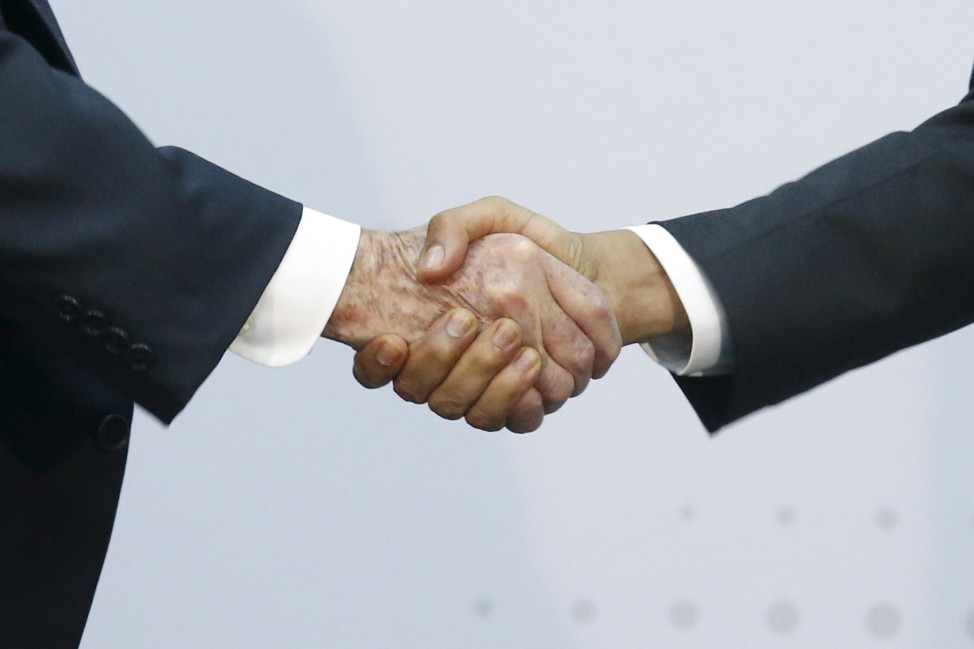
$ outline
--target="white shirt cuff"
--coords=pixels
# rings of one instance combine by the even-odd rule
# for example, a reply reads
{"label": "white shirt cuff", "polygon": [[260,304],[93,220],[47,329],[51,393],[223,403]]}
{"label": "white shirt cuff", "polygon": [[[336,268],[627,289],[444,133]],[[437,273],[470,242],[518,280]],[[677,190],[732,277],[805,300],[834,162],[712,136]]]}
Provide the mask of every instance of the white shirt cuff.
{"label": "white shirt cuff", "polygon": [[304,207],[299,226],[280,264],[251,315],[230,347],[231,351],[254,362],[274,367],[292,364],[305,357],[311,350],[328,321],[341,294],[357,250],[360,234],[359,226]]}
{"label": "white shirt cuff", "polygon": [[639,236],[649,248],[667,274],[687,314],[691,331],[689,339],[682,335],[661,336],[642,344],[645,351],[667,369],[681,376],[696,376],[726,374],[732,372],[733,360],[725,314],[720,300],[705,274],[674,237],[661,225],[651,224],[627,228]]}

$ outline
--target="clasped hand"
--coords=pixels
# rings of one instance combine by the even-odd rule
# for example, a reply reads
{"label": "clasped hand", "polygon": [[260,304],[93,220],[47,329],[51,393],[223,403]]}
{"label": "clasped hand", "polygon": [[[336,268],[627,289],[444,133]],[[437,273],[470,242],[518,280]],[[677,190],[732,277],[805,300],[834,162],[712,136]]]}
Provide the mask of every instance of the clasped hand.
{"label": "clasped hand", "polygon": [[506,427],[518,433],[537,429],[545,415],[559,408],[568,398],[583,391],[590,379],[602,377],[620,352],[621,340],[614,312],[602,292],[591,281],[520,234],[488,234],[459,251],[463,266],[440,273],[436,281],[420,282],[417,265],[426,244],[425,227],[398,233],[364,231],[346,285],[323,336],[347,343],[360,352],[356,358],[356,376],[363,385],[373,387],[394,380],[398,395],[415,403],[427,402],[435,413],[453,420],[464,416],[471,425],[490,431]]}

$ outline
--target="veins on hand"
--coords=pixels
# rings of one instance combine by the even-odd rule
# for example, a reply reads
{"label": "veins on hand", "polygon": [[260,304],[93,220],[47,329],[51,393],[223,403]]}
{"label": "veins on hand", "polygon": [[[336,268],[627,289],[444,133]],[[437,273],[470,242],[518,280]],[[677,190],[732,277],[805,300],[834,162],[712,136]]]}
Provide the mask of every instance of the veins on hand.
{"label": "veins on hand", "polygon": [[438,284],[422,284],[416,278],[416,262],[425,238],[425,231],[421,228],[397,233],[364,231],[350,274],[337,305],[322,335],[360,349],[375,336],[384,333],[397,333],[409,342],[420,339],[433,321],[448,310],[458,306],[466,308],[475,314],[483,326],[503,315],[515,316],[524,311],[525,303],[520,284],[522,270],[511,268],[512,256],[516,257],[520,242],[509,240],[516,235],[496,235],[482,239],[471,246],[465,265],[446,281]]}

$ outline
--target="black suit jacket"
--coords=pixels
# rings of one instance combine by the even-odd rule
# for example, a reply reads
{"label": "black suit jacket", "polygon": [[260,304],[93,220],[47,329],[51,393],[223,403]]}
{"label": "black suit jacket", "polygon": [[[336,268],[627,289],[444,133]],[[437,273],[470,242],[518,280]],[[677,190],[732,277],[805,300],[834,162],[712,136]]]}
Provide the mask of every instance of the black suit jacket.
{"label": "black suit jacket", "polygon": [[82,81],[45,1],[0,0],[0,648],[75,647],[79,643],[107,546],[122,478],[130,417],[134,401],[167,423],[179,412],[220,359],[253,308],[287,248],[300,219],[300,205],[251,184],[181,149],[156,149],[118,109]]}
{"label": "black suit jacket", "polygon": [[767,405],[778,403],[847,371],[974,322],[974,90],[959,103],[910,132],[892,134],[832,162],[769,195],[729,209],[694,215],[662,223],[697,261],[713,283],[726,311],[735,358],[734,374],[725,377],[676,379],[707,427],[711,431]]}

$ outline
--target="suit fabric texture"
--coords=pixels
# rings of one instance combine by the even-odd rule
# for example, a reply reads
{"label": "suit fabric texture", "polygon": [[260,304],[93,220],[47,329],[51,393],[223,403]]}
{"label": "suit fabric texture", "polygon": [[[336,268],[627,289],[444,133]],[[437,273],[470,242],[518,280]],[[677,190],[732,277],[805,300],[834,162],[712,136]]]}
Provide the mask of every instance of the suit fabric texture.
{"label": "suit fabric texture", "polygon": [[0,455],[0,647],[59,649],[79,644],[109,540],[123,474],[133,402],[139,404],[167,424],[180,411],[221,358],[254,307],[288,247],[300,219],[301,205],[247,182],[179,148],[155,148],[119,109],[84,83],[45,0],[0,0]]}
{"label": "suit fabric texture", "polygon": [[[155,148],[116,107],[84,83],[45,0],[0,0],[0,581],[0,647],[66,649],[79,644],[109,540],[122,478],[133,402],[168,423],[182,409],[236,336],[283,256],[300,219],[301,205],[251,184],[179,148]],[[726,377],[676,379],[710,431],[893,352],[974,322],[974,93],[961,102],[910,132],[889,135],[763,197],[734,208],[690,216],[662,223],[697,261],[712,282],[727,312],[736,370]]]}
{"label": "suit fabric texture", "polygon": [[781,402],[852,369],[871,363],[896,351],[957,329],[974,321],[974,77],[967,96],[956,106],[936,115],[912,131],[888,135],[764,196],[733,208],[698,214],[660,223],[684,246],[710,279],[726,311],[734,358],[732,375],[700,378],[678,377],[677,382],[710,432],[761,408]]}

